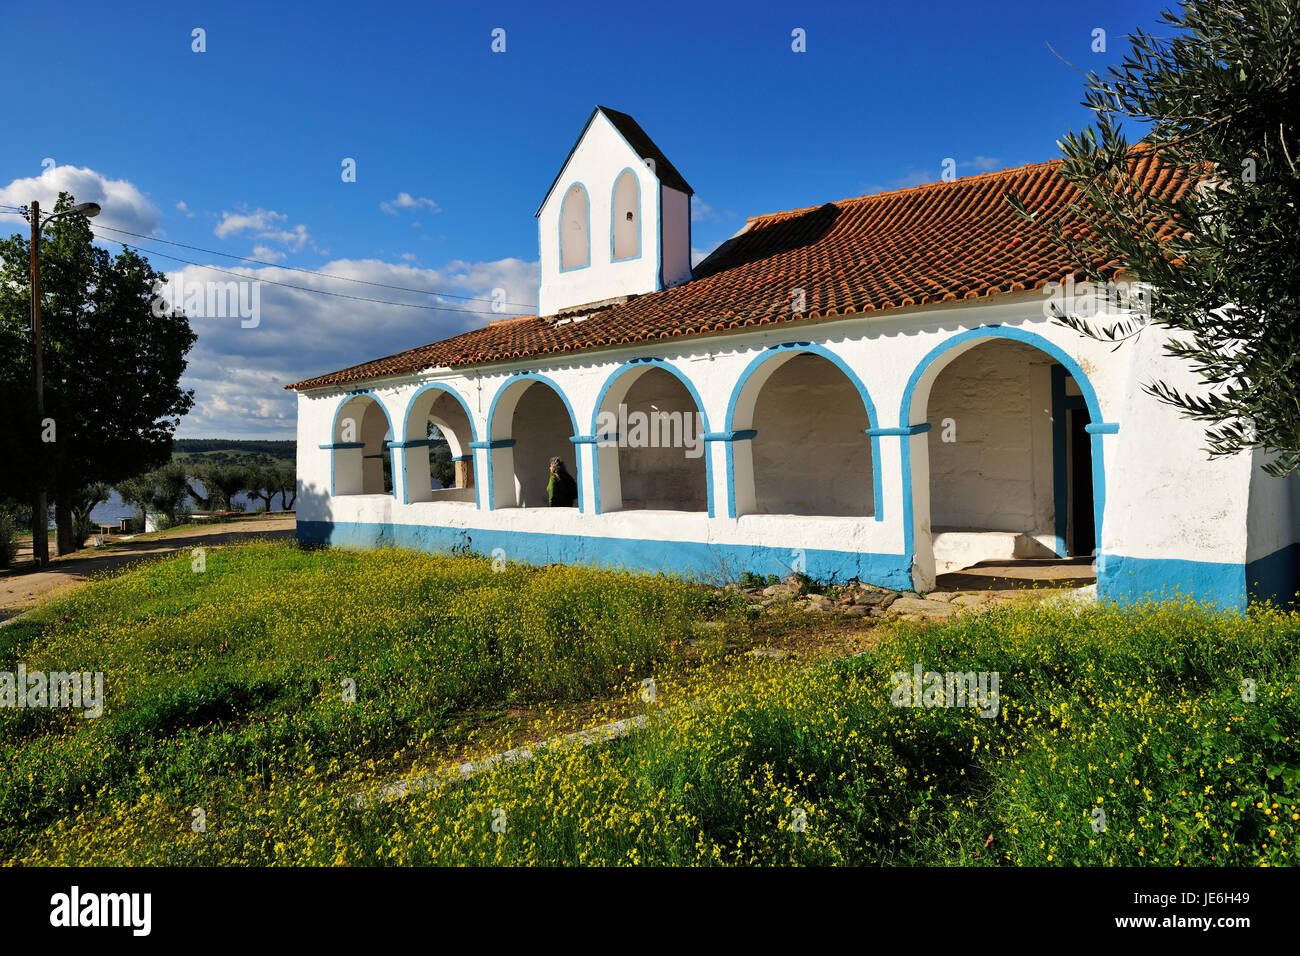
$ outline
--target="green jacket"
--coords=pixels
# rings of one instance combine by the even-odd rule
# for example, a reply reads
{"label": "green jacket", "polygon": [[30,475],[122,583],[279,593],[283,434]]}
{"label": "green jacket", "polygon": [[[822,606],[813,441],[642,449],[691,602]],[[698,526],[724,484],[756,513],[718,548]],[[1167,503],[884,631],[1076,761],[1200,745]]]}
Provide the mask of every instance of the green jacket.
{"label": "green jacket", "polygon": [[575,479],[566,471],[550,474],[547,489],[548,502],[551,507],[573,507],[577,497],[577,489]]}

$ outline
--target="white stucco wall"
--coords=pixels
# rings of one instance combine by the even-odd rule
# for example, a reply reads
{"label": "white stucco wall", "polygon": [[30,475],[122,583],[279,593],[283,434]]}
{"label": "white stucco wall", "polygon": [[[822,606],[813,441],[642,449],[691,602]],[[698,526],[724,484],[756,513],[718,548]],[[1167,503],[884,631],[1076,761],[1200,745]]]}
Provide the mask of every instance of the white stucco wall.
{"label": "white stucco wall", "polygon": [[663,187],[661,200],[662,218],[662,274],[664,285],[670,287],[691,279],[691,255],[690,196],[670,187]]}
{"label": "white stucco wall", "polygon": [[1254,454],[1254,467],[1251,473],[1250,504],[1248,515],[1247,561],[1259,560],[1300,541],[1300,474],[1293,474],[1284,479],[1270,477],[1262,471],[1262,465],[1269,459],[1261,451]]}
{"label": "white stucco wall", "polygon": [[1124,376],[1118,401],[1125,411],[1120,433],[1106,438],[1108,465],[1113,462],[1112,480],[1108,481],[1104,550],[1140,558],[1181,557],[1210,562],[1243,563],[1246,559],[1246,521],[1252,466],[1250,454],[1211,461],[1205,452],[1204,425],[1181,416],[1177,410],[1148,394],[1142,385],[1159,379],[1187,392],[1200,388],[1193,372],[1170,361],[1161,349],[1166,333],[1154,327],[1126,345],[1124,364],[1115,363]]}

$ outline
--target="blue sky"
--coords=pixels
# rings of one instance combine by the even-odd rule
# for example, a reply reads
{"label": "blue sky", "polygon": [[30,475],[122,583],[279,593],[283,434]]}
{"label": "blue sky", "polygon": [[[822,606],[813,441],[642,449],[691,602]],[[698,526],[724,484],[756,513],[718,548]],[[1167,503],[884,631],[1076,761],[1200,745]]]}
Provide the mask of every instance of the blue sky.
{"label": "blue sky", "polygon": [[[936,180],[947,157],[966,175],[1053,158],[1061,132],[1088,124],[1079,72],[1119,62],[1133,28],[1155,29],[1160,3],[930,3],[564,4],[360,4],[329,1],[295,5],[257,3],[118,5],[78,1],[52,9],[35,4],[11,6],[3,15],[0,58],[23,93],[8,99],[0,159],[0,204],[48,203],[61,187],[104,205],[101,225],[277,264],[266,267],[138,239],[139,246],[236,271],[247,278],[438,307],[441,311],[410,309],[264,286],[258,326],[243,329],[237,319],[195,318],[199,338],[185,379],[197,396],[180,436],[293,437],[294,408],[288,382],[452,335],[486,322],[490,291],[504,287],[516,315],[536,302],[537,240],[534,212],[595,103],[632,113],[697,191],[692,242],[701,256],[740,228],[747,216]],[[402,292],[287,272],[285,265],[425,291]],[[791,50],[794,29],[806,32],[806,53]],[[495,28],[505,29],[505,53],[490,49]],[[343,182],[341,163],[356,161],[356,182]],[[0,214],[0,229],[20,231],[21,219]],[[151,254],[156,267],[173,272],[183,265]],[[195,28],[205,31],[206,52],[193,52]],[[1106,31],[1106,52],[1092,52],[1097,29]],[[227,277],[189,266],[187,278]]]}

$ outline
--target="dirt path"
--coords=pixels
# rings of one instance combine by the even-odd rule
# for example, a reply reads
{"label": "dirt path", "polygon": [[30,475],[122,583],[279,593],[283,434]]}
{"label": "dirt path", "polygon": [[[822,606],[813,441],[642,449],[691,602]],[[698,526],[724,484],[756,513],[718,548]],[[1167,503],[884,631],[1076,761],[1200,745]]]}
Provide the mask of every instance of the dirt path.
{"label": "dirt path", "polygon": [[120,569],[147,559],[199,546],[217,546],[236,543],[254,538],[289,539],[295,535],[295,516],[252,518],[212,526],[190,525],[172,530],[160,536],[116,542],[110,550],[80,552],[75,555],[53,560],[47,569],[40,571],[23,571],[23,565],[31,559],[30,539],[21,547],[17,557],[18,570],[0,577],[0,621],[6,620],[68,589],[84,583],[90,575]]}

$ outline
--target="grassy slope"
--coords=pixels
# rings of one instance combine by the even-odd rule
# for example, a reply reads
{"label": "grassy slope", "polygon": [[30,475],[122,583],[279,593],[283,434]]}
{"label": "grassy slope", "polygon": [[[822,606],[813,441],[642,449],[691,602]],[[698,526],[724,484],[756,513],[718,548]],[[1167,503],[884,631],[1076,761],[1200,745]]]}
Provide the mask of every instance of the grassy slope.
{"label": "grassy slope", "polygon": [[[1070,614],[1037,608],[1012,609],[929,629],[901,628],[873,654],[812,668],[754,672],[749,686],[712,687],[706,678],[660,691],[650,729],[611,745],[558,752],[390,805],[357,807],[355,794],[478,707],[512,701],[563,701],[628,691],[678,658],[691,620],[711,612],[701,591],[662,580],[563,568],[491,570],[486,562],[395,553],[304,552],[283,544],[213,552],[204,576],[180,559],[85,589],[33,621],[0,631],[0,668],[70,664],[109,671],[111,711],[99,722],[29,710],[0,714],[2,848],[28,862],[367,863],[471,862],[1021,864],[1254,864],[1291,862],[1300,820],[1300,618],[1260,612],[1246,619],[1175,607]],[[998,671],[1002,711],[992,720],[967,709],[894,708],[889,676],[920,661],[926,670]],[[357,681],[358,703],[344,705],[336,688],[346,676]],[[189,811],[204,807],[208,832],[189,832]],[[1255,680],[1255,700],[1243,700],[1242,679]],[[490,827],[499,809],[508,825],[502,834]]]}
{"label": "grassy slope", "polygon": [[[725,864],[1033,865],[1273,865],[1294,863],[1300,816],[1300,676],[1296,651],[1300,621],[1265,614],[1248,621],[1175,607],[1075,616],[1038,608],[1008,608],[979,619],[899,634],[876,654],[764,680],[747,690],[709,695],[697,706],[673,710],[648,730],[609,746],[544,754],[533,762],[388,805],[359,810],[319,781],[280,781],[264,810],[278,839],[256,850],[250,858],[278,862]],[[892,707],[890,676],[919,662],[927,669],[998,670],[1002,713],[990,721],[969,710]],[[230,860],[225,848],[193,840],[186,850],[197,860]],[[311,823],[294,830],[289,824],[299,806],[311,807]],[[1241,679],[1257,681],[1255,701],[1242,700]],[[490,831],[496,816],[509,822],[504,833]]]}
{"label": "grassy slope", "polygon": [[[264,780],[270,763],[295,769],[328,755],[354,762],[386,757],[445,729],[460,711],[488,702],[569,700],[609,691],[627,681],[630,670],[648,674],[699,613],[700,591],[673,582],[564,568],[542,570],[512,565],[497,574],[485,560],[386,552],[363,554],[301,550],[284,544],[209,550],[204,572],[194,573],[188,554],[91,585],[0,632],[0,669],[75,669],[106,672],[106,716],[91,721],[66,712],[33,709],[0,711],[0,847],[13,848],[43,825],[112,791],[119,800],[159,794],[178,805],[220,804],[230,779]],[[343,702],[343,681],[355,682],[356,704]]]}

